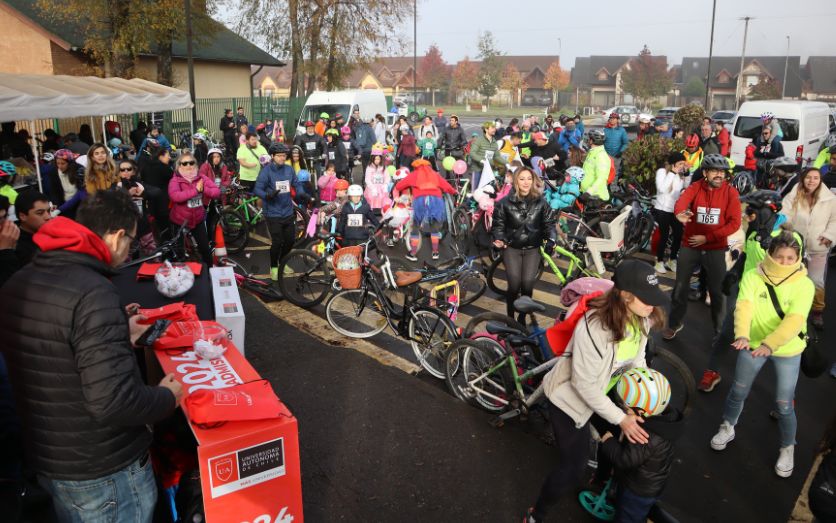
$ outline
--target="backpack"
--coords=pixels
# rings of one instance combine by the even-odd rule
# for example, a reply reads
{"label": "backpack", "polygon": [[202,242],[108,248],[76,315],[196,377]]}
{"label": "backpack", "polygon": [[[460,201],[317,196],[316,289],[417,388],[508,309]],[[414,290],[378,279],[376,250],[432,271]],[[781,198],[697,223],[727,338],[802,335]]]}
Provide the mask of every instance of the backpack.
{"label": "backpack", "polygon": [[588,301],[604,294],[604,291],[595,291],[580,297],[575,308],[570,315],[560,322],[556,323],[546,331],[546,337],[550,348],[555,357],[561,356],[565,351],[579,321],[589,309]]}
{"label": "backpack", "polygon": [[818,521],[832,521],[836,520],[836,451],[831,450],[828,454],[825,455],[810,485],[808,493],[809,505],[813,514]]}

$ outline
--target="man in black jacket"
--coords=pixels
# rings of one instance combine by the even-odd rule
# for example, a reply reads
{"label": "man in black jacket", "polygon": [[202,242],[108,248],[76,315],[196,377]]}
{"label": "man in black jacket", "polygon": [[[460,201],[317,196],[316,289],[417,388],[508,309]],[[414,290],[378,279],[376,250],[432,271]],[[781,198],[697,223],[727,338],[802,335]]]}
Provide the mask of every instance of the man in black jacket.
{"label": "man in black jacket", "polygon": [[23,430],[27,465],[37,474],[39,483],[51,493],[58,521],[86,521],[93,515],[115,521],[151,521],[157,495],[153,471],[147,455],[152,436],[149,426],[169,416],[178,404],[183,390],[172,374],[165,377],[158,387],[144,385],[131,343],[144,331],[136,314],[129,319],[110,278],[128,255],[131,239],[136,235],[137,213],[129,196],[122,191],[100,191],[80,205],[76,222],[60,216],[41,227],[34,239],[43,251],[0,290],[0,329],[4,333],[3,354],[6,359]]}
{"label": "man in black jacket", "polygon": [[235,156],[238,146],[236,135],[237,127],[236,127],[232,109],[225,109],[224,116],[220,121],[219,128],[223,135],[227,156]]}
{"label": "man in black jacket", "polygon": [[556,142],[549,141],[544,133],[532,133],[532,140],[527,142],[523,142],[519,144],[518,148],[521,152],[524,148],[530,148],[531,154],[527,157],[523,156],[525,165],[530,165],[531,158],[539,156],[546,160],[551,158],[555,160],[555,168],[562,171],[566,169],[566,163],[567,155],[563,148]]}

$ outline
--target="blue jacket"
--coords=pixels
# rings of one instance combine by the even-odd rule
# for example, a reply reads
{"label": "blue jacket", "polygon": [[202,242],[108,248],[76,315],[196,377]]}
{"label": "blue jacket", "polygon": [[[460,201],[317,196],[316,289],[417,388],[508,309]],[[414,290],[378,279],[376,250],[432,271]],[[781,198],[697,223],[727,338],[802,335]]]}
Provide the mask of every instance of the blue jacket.
{"label": "blue jacket", "polygon": [[563,209],[572,206],[580,193],[580,183],[570,178],[561,185],[554,191],[547,187],[545,193],[545,198],[552,209]]}
{"label": "blue jacket", "polygon": [[355,127],[355,145],[360,153],[370,153],[375,140],[375,136],[372,128],[368,123],[362,122]]}
{"label": "blue jacket", "polygon": [[310,199],[305,191],[303,182],[299,182],[292,167],[286,164],[278,165],[272,161],[262,168],[257,177],[254,192],[259,197],[264,201],[265,215],[270,218],[289,218],[294,215],[293,200],[290,191],[291,187],[295,189],[297,198]]}
{"label": "blue jacket", "polygon": [[620,126],[604,128],[605,136],[604,148],[609,156],[616,157],[626,150],[629,142],[626,130]]}
{"label": "blue jacket", "polygon": [[337,228],[337,232],[343,239],[358,243],[368,240],[369,236],[368,226],[376,226],[380,223],[373,211],[365,199],[361,199],[356,210],[350,200],[344,204],[340,213]]}
{"label": "blue jacket", "polygon": [[560,134],[558,141],[559,144],[564,150],[568,152],[571,146],[581,148],[581,144],[583,137],[582,132],[576,128],[575,130],[570,132],[568,129],[564,129]]}

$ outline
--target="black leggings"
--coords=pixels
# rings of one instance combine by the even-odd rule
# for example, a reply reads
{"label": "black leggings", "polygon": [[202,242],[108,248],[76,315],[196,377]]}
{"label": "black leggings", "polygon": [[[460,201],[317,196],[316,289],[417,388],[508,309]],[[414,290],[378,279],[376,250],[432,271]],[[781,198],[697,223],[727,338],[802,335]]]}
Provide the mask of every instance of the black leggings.
{"label": "black leggings", "polygon": [[533,292],[539,266],[542,261],[540,250],[535,248],[525,249],[519,249],[508,247],[503,252],[503,258],[508,286],[506,297],[506,308],[508,317],[514,317],[515,310],[512,303],[521,295],[531,297]]}
{"label": "black leggings", "polygon": [[584,474],[588,459],[590,447],[590,434],[589,423],[585,423],[581,428],[577,428],[574,420],[549,401],[547,401],[550,422],[555,436],[559,459],[558,467],[549,474],[543,484],[538,498],[534,508],[534,516],[537,521],[543,520],[551,507],[555,506],[560,499],[572,491],[579,485]]}
{"label": "black leggings", "polygon": [[213,261],[209,244],[206,221],[204,220],[203,222],[199,223],[190,231],[197,244],[198,249],[203,262],[210,266],[211,266]]}
{"label": "black leggings", "polygon": [[284,257],[292,249],[295,238],[295,225],[294,216],[289,218],[267,218],[267,223],[271,238],[270,259],[270,267],[278,267],[280,259]]}
{"label": "black leggings", "polygon": [[670,260],[676,260],[680,247],[684,225],[677,220],[674,213],[653,209],[653,216],[659,228],[659,242],[657,248],[657,261],[665,261],[665,253],[669,237],[671,238]]}

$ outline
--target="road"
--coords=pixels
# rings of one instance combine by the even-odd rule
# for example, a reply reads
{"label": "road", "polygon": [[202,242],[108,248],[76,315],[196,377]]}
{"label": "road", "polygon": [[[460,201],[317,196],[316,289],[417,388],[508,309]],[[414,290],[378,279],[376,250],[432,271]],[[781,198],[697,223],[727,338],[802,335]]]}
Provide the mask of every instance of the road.
{"label": "road", "polygon": [[[531,502],[546,471],[555,464],[554,451],[547,443],[549,430],[536,415],[526,422],[515,421],[498,430],[488,425],[489,416],[463,404],[448,394],[443,383],[423,373],[410,374],[416,368],[410,347],[386,331],[363,343],[334,336],[323,319],[324,305],[307,312],[282,302],[269,305],[273,315],[257,300],[246,299],[248,354],[256,368],[272,382],[278,394],[287,402],[300,421],[306,517],[311,521],[368,520],[429,521],[511,521]],[[663,501],[681,521],[787,521],[810,470],[816,445],[834,411],[833,397],[836,380],[800,378],[797,394],[799,429],[794,475],[789,479],[778,478],[773,471],[778,446],[777,426],[768,414],[773,405],[774,373],[769,365],[755,384],[738,428],[738,437],[723,454],[712,451],[707,443],[717,428],[733,371],[734,359],[730,349],[720,369],[724,379],[713,393],[698,396],[685,436],[678,444],[677,457]],[[673,342],[660,342],[680,355],[699,377],[710,347],[710,320],[707,306],[691,302],[686,327]],[[547,323],[558,314],[558,288],[553,276],[546,276],[538,284],[533,297],[548,307],[542,320]],[[489,291],[474,304],[461,309],[457,325],[484,310],[504,311],[504,303]],[[266,245],[254,240],[246,253],[237,257],[256,273],[268,272]],[[573,500],[565,500],[559,511],[561,521],[589,521]],[[833,307],[826,313],[829,326],[836,317]],[[826,333],[824,347],[832,347],[832,334]],[[661,282],[668,288],[673,284],[670,273]]]}

